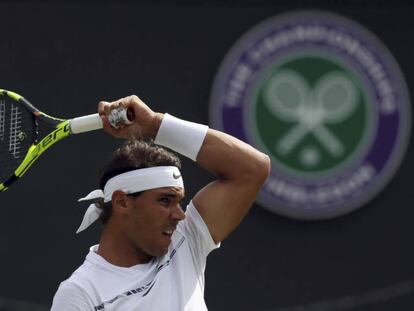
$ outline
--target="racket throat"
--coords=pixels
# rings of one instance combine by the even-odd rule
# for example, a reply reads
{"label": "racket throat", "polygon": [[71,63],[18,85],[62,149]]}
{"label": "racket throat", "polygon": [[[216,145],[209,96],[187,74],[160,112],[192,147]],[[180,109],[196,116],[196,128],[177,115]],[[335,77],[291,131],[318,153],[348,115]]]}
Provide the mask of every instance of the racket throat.
{"label": "racket throat", "polygon": [[20,178],[14,174],[14,175],[11,176],[11,177],[1,184],[0,185],[0,191],[4,191],[7,190],[8,187],[18,179]]}
{"label": "racket throat", "polygon": [[71,133],[69,127],[69,121],[66,121],[60,124],[59,124],[57,128],[46,136],[40,141],[36,144],[31,145],[29,150],[24,159],[18,168],[16,169],[15,174],[18,178],[25,173],[40,155],[50,147],[62,139],[70,135]]}

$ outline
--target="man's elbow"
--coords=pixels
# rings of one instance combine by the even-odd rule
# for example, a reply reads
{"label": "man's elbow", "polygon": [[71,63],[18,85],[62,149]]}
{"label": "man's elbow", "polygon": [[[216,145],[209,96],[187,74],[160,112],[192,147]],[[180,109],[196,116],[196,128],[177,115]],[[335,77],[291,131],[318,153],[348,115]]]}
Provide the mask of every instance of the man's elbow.
{"label": "man's elbow", "polygon": [[262,165],[261,164],[262,170],[261,168],[262,172],[261,171],[262,177],[261,175],[263,182],[261,183],[264,183],[267,179],[270,173],[271,169],[271,161],[269,156],[263,153],[262,154],[262,161],[261,159]]}
{"label": "man's elbow", "polygon": [[257,156],[254,162],[254,165],[251,167],[250,178],[251,181],[253,176],[255,181],[256,182],[261,185],[265,182],[268,177],[270,173],[271,165],[271,161],[268,155],[265,154],[260,152]]}

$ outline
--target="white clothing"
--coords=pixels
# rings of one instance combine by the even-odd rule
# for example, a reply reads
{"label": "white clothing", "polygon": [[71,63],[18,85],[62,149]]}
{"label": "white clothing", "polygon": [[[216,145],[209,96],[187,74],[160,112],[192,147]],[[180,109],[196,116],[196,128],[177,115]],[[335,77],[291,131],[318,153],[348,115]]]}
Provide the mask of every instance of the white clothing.
{"label": "white clothing", "polygon": [[98,245],[92,246],[83,264],[72,274],[70,278],[62,282],[54,298],[51,311],[95,311],[100,310],[111,311],[115,310],[120,311],[206,311],[207,307],[204,301],[204,274],[207,256],[213,249],[218,248],[220,244],[215,244],[206,225],[191,201],[187,208],[185,219],[179,222],[177,229],[172,236],[172,241],[166,255],[158,258],[153,258],[150,262],[126,268],[113,265],[96,253]]}

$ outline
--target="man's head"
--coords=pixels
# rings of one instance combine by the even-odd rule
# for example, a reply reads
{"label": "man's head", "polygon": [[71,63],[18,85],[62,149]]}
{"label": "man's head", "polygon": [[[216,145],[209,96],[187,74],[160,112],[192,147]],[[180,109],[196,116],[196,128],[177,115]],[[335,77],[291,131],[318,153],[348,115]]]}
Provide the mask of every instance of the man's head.
{"label": "man's head", "polygon": [[[181,167],[178,157],[163,148],[150,143],[139,141],[129,141],[115,151],[101,173],[100,186],[106,192],[115,183],[109,202],[102,204],[103,212],[100,218],[103,223],[111,228],[111,232],[121,236],[125,244],[144,255],[153,256],[160,256],[166,253],[171,242],[171,236],[179,221],[185,218],[180,204],[184,196],[184,189],[180,186],[172,186],[176,177],[181,179],[178,169],[171,171],[168,167]],[[147,171],[155,176],[155,183],[162,185],[163,167],[167,170],[171,183],[166,182],[169,186],[151,187],[143,191],[132,191],[116,190],[118,182],[123,183],[124,175],[127,179],[133,189],[136,183],[148,183],[147,178],[140,176]]]}
{"label": "man's head", "polygon": [[175,166],[181,169],[181,164],[180,160],[176,155],[162,147],[158,146],[151,142],[147,142],[136,140],[125,141],[125,143],[113,152],[109,160],[102,170],[101,169],[99,187],[103,189],[107,181],[113,177],[122,173],[138,169],[160,166]]}
{"label": "man's head", "polygon": [[[106,164],[100,172],[99,187],[103,190],[108,180],[120,174],[138,169],[161,166],[173,166],[181,168],[181,161],[176,155],[157,145],[151,142],[147,142],[136,140],[125,141],[123,145],[114,151]],[[111,202],[103,203],[103,200],[97,203],[103,210],[99,219],[105,226],[111,215]],[[129,196],[137,196],[141,194],[138,192]]]}

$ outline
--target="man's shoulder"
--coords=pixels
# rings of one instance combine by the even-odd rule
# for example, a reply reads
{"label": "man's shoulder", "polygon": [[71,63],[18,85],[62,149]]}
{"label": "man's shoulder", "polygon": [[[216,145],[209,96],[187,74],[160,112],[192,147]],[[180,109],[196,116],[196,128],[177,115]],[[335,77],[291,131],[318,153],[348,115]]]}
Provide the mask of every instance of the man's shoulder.
{"label": "man's shoulder", "polygon": [[[51,310],[72,310],[70,309],[59,309],[63,306],[67,307],[73,305],[86,305],[90,310],[91,300],[91,293],[93,293],[93,287],[95,282],[96,276],[99,275],[99,268],[88,259],[89,254],[83,262],[67,279],[60,283],[59,287],[54,297],[53,303],[54,309]],[[73,304],[75,300],[77,304]]]}
{"label": "man's shoulder", "polygon": [[207,226],[197,209],[192,200],[187,207],[186,213],[186,217],[184,220],[180,221],[177,227],[177,231],[187,239],[190,248],[193,253],[197,258],[200,256],[203,258],[207,256],[212,250],[218,248],[221,244],[215,244]]}
{"label": "man's shoulder", "polygon": [[62,294],[66,296],[66,295],[75,294],[82,294],[84,291],[79,283],[74,280],[70,278],[67,279],[61,282],[57,291],[56,294]]}
{"label": "man's shoulder", "polygon": [[61,283],[53,299],[53,303],[51,311],[74,310],[90,310],[91,304],[90,299],[84,288],[77,282],[72,280],[69,278]]}
{"label": "man's shoulder", "polygon": [[65,281],[64,281],[60,284],[65,286],[66,287],[73,288],[78,287],[83,288],[87,287],[87,284],[91,282],[91,278],[93,278],[95,274],[100,274],[98,273],[96,265],[92,264],[86,257],[84,261]]}

